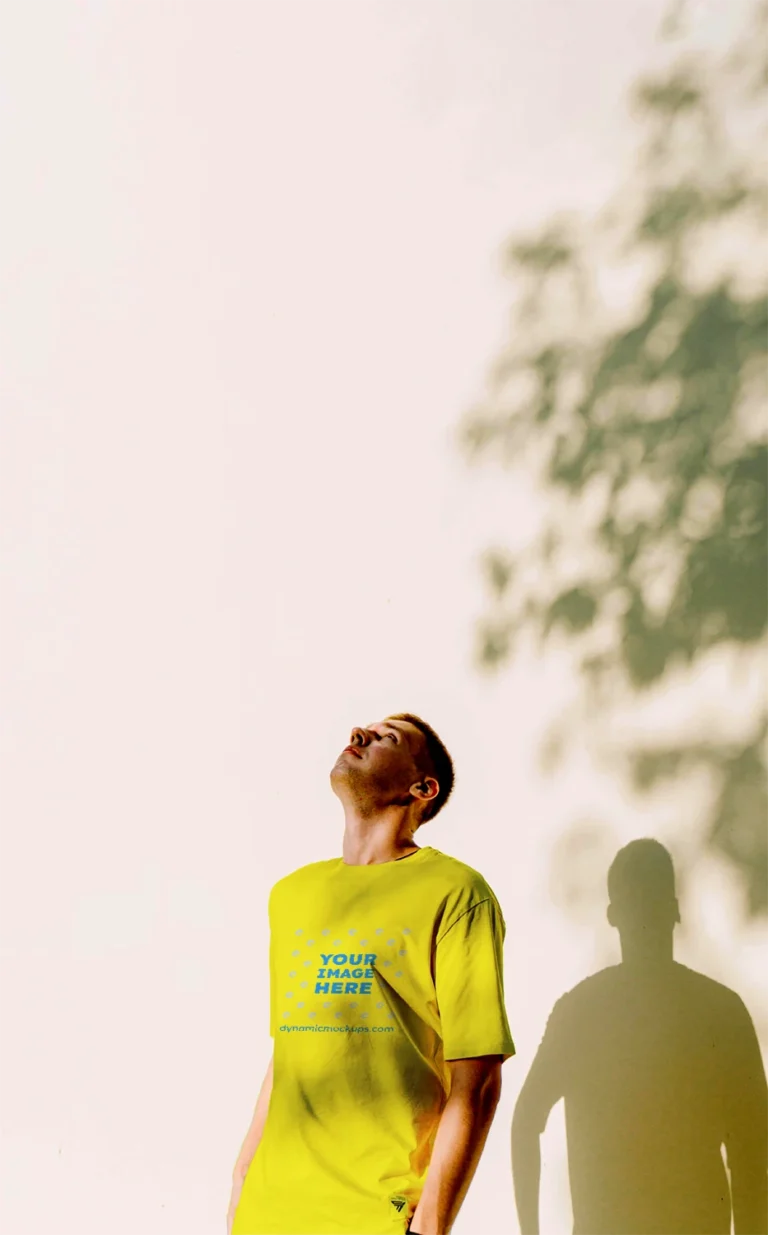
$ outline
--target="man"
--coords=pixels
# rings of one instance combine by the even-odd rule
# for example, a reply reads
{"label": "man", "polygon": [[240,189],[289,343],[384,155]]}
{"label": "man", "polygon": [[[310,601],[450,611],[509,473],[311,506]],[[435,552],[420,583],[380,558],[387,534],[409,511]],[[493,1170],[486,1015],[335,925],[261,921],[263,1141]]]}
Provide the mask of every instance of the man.
{"label": "man", "polygon": [[[765,1235],[768,1230],[768,1110],[765,1075],[757,1035],[741,998],[725,986],[673,960],[673,931],[680,919],[671,855],[657,840],[646,838],[631,842],[618,853],[608,873],[608,921],[620,931],[622,961],[587,978],[557,1001],[516,1105],[512,1129],[512,1162],[516,1202],[522,1235],[539,1235],[540,1137],[554,1103],[564,1097],[574,1235],[731,1235]],[[722,1157],[722,1146],[727,1155],[730,1189]]]}
{"label": "man", "polygon": [[416,715],[403,713],[355,730],[331,771],[331,785],[345,811],[342,857],[306,865],[276,883],[269,898],[272,1057],[234,1173],[227,1231],[239,1235],[448,1235],[475,1171],[500,1097],[502,1062],[516,1053],[503,1004],[503,916],[493,893],[479,872],[433,848],[414,844],[415,831],[444,807],[453,787],[452,759],[435,732]]}

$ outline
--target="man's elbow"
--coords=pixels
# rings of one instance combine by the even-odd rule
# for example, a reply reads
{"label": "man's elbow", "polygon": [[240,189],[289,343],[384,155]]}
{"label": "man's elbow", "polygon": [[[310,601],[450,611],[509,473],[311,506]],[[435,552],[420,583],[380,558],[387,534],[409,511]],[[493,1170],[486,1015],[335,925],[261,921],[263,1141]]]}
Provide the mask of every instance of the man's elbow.
{"label": "man's elbow", "polygon": [[502,1085],[500,1060],[469,1059],[452,1061],[449,1065],[451,1077],[451,1097],[464,1106],[476,1110],[495,1110],[500,1098]]}
{"label": "man's elbow", "polygon": [[478,1100],[485,1110],[494,1113],[501,1097],[502,1085],[501,1068],[499,1067],[491,1072],[486,1079],[478,1095]]}

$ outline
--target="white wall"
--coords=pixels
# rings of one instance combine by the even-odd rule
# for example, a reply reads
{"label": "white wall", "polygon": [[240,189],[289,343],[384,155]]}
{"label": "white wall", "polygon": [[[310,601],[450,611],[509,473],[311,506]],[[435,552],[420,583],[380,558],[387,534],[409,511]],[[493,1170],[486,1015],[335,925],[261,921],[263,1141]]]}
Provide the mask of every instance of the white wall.
{"label": "white wall", "polygon": [[[494,261],[505,235],[558,209],[603,202],[628,152],[622,92],[650,56],[661,0],[518,3],[95,3],[3,4],[0,44],[3,192],[0,204],[4,713],[2,913],[2,1226],[11,1235],[191,1235],[223,1230],[231,1172],[269,1054],[266,899],[271,883],[296,865],[340,852],[341,814],[326,777],[351,725],[397,709],[420,710],[452,747],[459,777],[455,800],[426,840],[486,873],[506,911],[508,1012],[520,1055],[505,1066],[505,1092],[481,1167],[455,1232],[516,1230],[509,1165],[509,1117],[553,999],[591,970],[605,925],[588,921],[575,930],[548,898],[550,848],[575,810],[615,819],[617,845],[651,826],[584,762],[553,783],[537,772],[537,741],[574,687],[562,663],[523,659],[495,685],[480,680],[471,667],[472,623],[484,603],[474,559],[486,543],[533,527],[540,505],[525,481],[465,470],[450,433],[478,393],[503,331],[506,293]],[[542,1229],[553,1235],[570,1229],[560,1113],[545,1133]]]}

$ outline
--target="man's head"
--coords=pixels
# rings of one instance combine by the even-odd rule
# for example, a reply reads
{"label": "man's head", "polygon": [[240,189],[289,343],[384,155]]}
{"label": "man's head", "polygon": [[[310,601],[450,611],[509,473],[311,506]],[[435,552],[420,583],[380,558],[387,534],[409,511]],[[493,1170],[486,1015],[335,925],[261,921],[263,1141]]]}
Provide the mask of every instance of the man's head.
{"label": "man's head", "polygon": [[353,729],[349,745],[339,757],[331,773],[331,782],[335,792],[345,795],[351,793],[359,807],[366,813],[378,812],[392,805],[412,807],[417,826],[433,818],[445,804],[453,788],[454,775],[451,757],[435,731],[420,718],[410,713],[398,713],[367,726]]}

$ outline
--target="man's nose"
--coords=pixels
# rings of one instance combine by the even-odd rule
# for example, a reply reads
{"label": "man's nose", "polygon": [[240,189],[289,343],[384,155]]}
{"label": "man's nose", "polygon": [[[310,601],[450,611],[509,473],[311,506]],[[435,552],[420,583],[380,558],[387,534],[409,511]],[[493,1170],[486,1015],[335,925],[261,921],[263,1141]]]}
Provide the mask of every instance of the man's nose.
{"label": "man's nose", "polygon": [[352,730],[352,744],[365,745],[370,741],[370,736],[367,730],[357,727]]}

